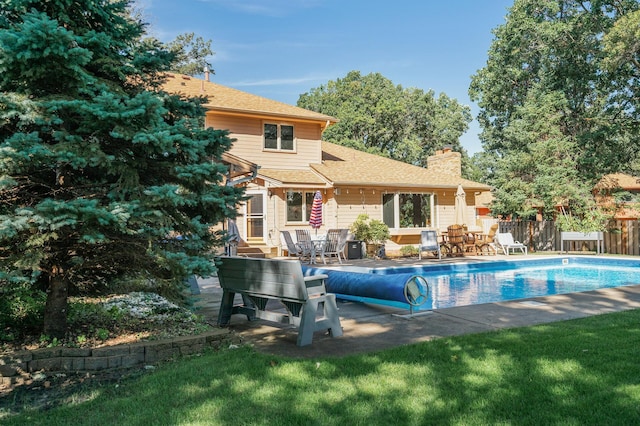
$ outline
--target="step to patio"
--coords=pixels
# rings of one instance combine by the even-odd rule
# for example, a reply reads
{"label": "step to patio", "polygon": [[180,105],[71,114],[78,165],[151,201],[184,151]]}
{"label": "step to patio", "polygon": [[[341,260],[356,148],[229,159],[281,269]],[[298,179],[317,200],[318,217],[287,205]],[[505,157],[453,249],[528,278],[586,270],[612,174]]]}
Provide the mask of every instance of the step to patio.
{"label": "step to patio", "polygon": [[248,246],[246,247],[238,247],[237,250],[237,254],[238,256],[242,256],[254,258],[265,258],[266,254],[258,247],[254,247]]}

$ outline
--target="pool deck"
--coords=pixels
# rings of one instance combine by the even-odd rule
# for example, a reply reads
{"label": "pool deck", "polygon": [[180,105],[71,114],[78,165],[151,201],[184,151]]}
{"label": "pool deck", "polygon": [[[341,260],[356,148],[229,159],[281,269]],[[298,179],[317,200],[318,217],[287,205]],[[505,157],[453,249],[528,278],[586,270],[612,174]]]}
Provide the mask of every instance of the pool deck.
{"label": "pool deck", "polygon": [[[249,322],[245,316],[234,315],[231,320],[230,329],[238,333],[244,342],[253,345],[259,352],[298,358],[323,357],[333,357],[374,351],[443,337],[540,324],[640,308],[640,285],[595,290],[586,292],[539,297],[528,299],[440,309],[409,315],[409,311],[380,305],[338,300],[338,306],[344,333],[343,337],[333,338],[322,332],[315,333],[312,346],[296,347],[297,330],[291,326],[275,324],[260,320]],[[538,256],[499,255],[495,256],[469,256],[462,258],[449,258],[441,260],[422,259],[377,260],[373,259],[347,260],[342,266],[335,262],[329,265],[317,265],[330,268],[384,267],[463,262],[483,262],[497,260],[516,260],[538,258]],[[216,322],[222,293],[216,278],[198,279],[200,292],[196,306],[211,322]]]}

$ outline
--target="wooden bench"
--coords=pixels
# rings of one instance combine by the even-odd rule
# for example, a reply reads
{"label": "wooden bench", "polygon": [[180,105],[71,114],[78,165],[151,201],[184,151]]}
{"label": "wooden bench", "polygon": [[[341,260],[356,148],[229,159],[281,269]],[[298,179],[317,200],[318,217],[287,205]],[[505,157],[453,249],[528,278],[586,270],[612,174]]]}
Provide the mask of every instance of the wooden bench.
{"label": "wooden bench", "polygon": [[[237,257],[220,257],[216,263],[219,282],[224,292],[218,318],[218,326],[228,326],[232,314],[245,314],[249,320],[258,318],[270,321],[295,325],[298,329],[297,346],[311,345],[314,332],[328,329],[332,337],[342,336],[342,329],[336,303],[335,295],[326,292],[324,281],[328,275],[321,274],[304,277],[300,262],[296,260],[283,260]],[[267,303],[271,300],[279,300],[286,309],[286,313],[267,309]],[[244,302],[242,305],[234,305],[235,293],[241,294]],[[322,305],[322,315],[318,316],[320,305]]]}

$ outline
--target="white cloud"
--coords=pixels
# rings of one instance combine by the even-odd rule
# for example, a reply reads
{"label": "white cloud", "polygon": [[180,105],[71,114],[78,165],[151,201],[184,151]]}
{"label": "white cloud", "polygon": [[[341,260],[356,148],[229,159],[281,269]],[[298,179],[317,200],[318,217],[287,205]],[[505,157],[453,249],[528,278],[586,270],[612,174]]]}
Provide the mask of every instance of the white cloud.
{"label": "white cloud", "polygon": [[233,87],[245,87],[268,86],[296,85],[304,83],[319,81],[327,81],[334,77],[318,76],[306,76],[306,77],[271,79],[266,79],[251,81],[240,81],[227,84]]}

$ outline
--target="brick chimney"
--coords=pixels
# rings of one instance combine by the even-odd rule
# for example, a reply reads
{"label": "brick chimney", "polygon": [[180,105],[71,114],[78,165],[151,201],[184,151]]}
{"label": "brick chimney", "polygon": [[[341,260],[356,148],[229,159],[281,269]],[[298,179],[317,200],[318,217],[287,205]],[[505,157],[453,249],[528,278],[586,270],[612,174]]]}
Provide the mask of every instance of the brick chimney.
{"label": "brick chimney", "polygon": [[452,151],[452,146],[445,146],[442,150],[438,150],[435,154],[427,158],[427,169],[439,174],[446,174],[453,177],[461,177],[461,153]]}

